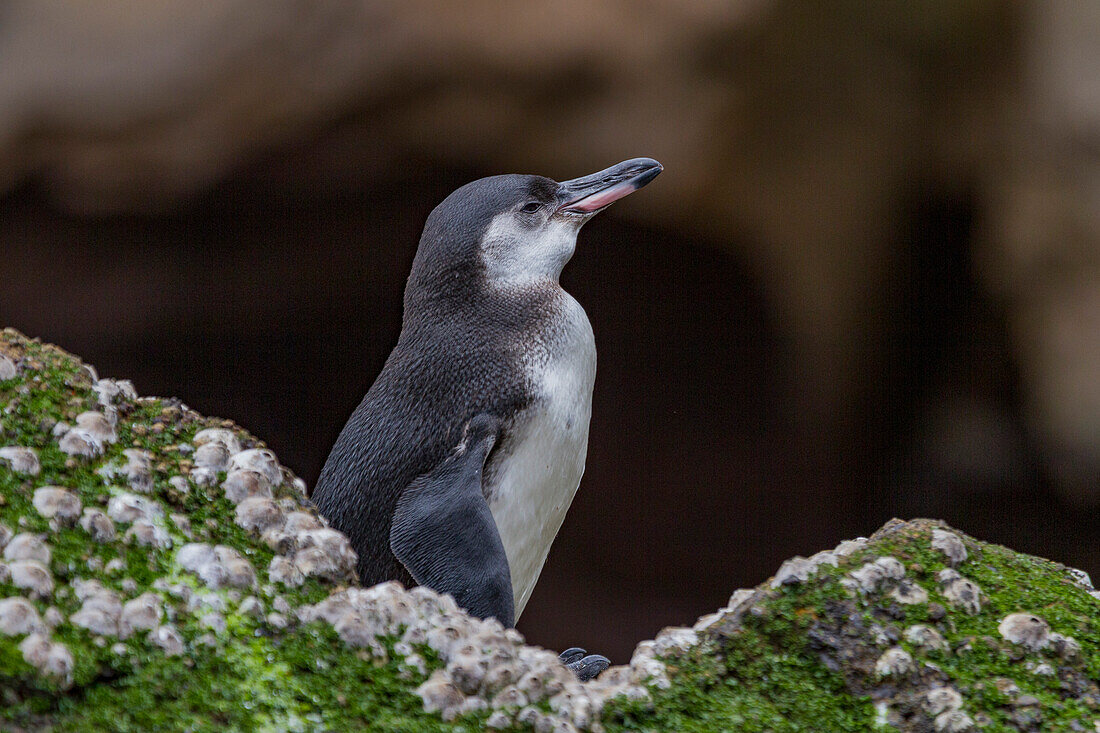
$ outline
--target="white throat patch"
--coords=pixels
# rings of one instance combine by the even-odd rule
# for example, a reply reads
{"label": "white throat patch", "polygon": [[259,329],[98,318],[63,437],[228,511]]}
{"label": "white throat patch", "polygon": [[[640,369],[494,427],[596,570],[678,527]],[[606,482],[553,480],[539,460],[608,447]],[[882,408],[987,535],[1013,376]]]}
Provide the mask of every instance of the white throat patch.
{"label": "white throat patch", "polygon": [[556,282],[561,271],[574,252],[580,222],[553,217],[537,228],[525,226],[518,220],[515,213],[509,211],[497,215],[490,223],[481,241],[480,253],[490,280],[502,283],[521,283],[529,281],[550,279]]}

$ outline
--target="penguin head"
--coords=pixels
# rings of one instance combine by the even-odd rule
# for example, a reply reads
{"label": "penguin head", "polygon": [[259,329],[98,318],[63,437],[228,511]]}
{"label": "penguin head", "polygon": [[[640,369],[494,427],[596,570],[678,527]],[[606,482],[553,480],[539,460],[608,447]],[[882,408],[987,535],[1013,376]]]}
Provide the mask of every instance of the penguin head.
{"label": "penguin head", "polygon": [[467,285],[472,278],[493,288],[556,280],[573,253],[578,231],[585,222],[615,201],[644,186],[664,169],[657,161],[647,158],[631,159],[594,174],[560,183],[542,176],[509,174],[484,178],[462,186],[440,203],[427,218],[409,280],[409,289],[447,290]]}

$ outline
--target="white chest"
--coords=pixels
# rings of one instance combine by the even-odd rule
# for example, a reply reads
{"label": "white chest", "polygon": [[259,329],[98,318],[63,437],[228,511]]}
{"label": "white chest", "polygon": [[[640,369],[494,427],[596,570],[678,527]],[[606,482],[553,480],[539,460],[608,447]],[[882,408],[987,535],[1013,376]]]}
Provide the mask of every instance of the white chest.
{"label": "white chest", "polygon": [[579,485],[585,467],[592,395],[596,365],[596,353],[591,327],[583,310],[571,297],[567,296],[569,303],[568,327],[558,345],[547,358],[539,359],[531,367],[538,398],[514,423],[510,450],[496,471],[493,485],[489,487],[490,507],[509,561],[517,620],[523,611],[541,571],[549,550]]}

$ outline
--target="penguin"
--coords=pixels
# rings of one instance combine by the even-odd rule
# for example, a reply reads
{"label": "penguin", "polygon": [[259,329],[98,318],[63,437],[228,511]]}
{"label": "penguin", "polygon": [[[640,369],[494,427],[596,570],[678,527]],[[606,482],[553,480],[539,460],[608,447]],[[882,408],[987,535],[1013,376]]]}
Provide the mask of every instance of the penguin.
{"label": "penguin", "polygon": [[[358,554],[358,574],[366,586],[392,579],[450,594],[468,613],[512,627],[523,611],[584,472],[596,363],[594,335],[584,309],[559,283],[559,274],[573,255],[579,230],[594,215],[653,180],[664,168],[652,158],[635,158],[582,178],[561,182],[537,175],[500,175],[472,181],[453,192],[428,215],[404,290],[402,331],[379,375],[340,433],[313,491],[312,500],[331,525],[345,533]],[[594,676],[610,662],[573,647],[560,656],[581,677]]]}

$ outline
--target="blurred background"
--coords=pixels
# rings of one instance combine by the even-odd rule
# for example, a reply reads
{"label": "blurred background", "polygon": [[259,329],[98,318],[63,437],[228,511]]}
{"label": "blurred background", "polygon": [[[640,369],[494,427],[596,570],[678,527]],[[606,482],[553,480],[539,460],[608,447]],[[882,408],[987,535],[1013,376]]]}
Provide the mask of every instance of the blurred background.
{"label": "blurred background", "polygon": [[558,649],[579,644],[625,662],[635,642],[722,606],[733,589],[762,583],[784,559],[871,532],[892,516],[941,518],[967,532],[1100,574],[1100,4],[1063,1],[658,0],[434,3],[417,0],[54,2],[9,0],[0,4],[0,322],[78,353],[106,376],[131,377],[142,394],[175,395],[203,413],[232,418],[261,437],[312,486],[331,445],[397,339],[404,282],[425,216],[449,191],[475,177],[523,171],[566,180],[638,155],[659,158],[666,173],[586,226],[563,282],[586,308],[596,332],[599,361],[587,472],[520,626],[531,642]]}

